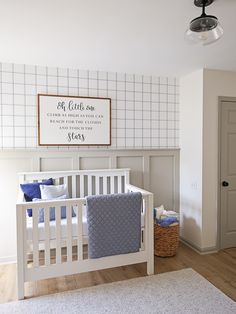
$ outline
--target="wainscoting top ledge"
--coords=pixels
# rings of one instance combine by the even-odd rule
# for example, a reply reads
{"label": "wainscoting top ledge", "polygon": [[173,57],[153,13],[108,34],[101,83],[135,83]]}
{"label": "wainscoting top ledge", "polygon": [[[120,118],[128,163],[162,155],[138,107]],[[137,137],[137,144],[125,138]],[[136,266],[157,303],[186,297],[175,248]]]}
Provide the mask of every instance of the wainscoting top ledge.
{"label": "wainscoting top ledge", "polygon": [[47,148],[33,149],[17,148],[13,149],[9,149],[3,148],[5,149],[0,149],[0,153],[13,153],[17,152],[18,153],[23,152],[32,153],[49,152],[47,153],[54,152],[65,152],[78,153],[83,152],[81,153],[92,152],[114,152],[121,152],[132,151],[136,152],[151,151],[178,151],[182,148],[134,148],[130,147],[122,148],[88,148],[90,147],[85,148],[81,148],[75,149],[77,148],[61,147],[49,147]]}

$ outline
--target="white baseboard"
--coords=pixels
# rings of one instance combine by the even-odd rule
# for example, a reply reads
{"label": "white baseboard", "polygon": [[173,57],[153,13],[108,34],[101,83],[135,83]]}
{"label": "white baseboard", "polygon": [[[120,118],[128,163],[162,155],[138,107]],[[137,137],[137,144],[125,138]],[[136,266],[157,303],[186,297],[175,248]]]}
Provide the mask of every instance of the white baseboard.
{"label": "white baseboard", "polygon": [[16,263],[17,257],[15,256],[8,256],[6,257],[0,257],[0,264],[7,264]]}
{"label": "white baseboard", "polygon": [[192,249],[199,254],[204,255],[208,254],[217,253],[218,251],[217,247],[216,246],[210,247],[202,248],[190,242],[185,239],[180,237],[180,241]]}

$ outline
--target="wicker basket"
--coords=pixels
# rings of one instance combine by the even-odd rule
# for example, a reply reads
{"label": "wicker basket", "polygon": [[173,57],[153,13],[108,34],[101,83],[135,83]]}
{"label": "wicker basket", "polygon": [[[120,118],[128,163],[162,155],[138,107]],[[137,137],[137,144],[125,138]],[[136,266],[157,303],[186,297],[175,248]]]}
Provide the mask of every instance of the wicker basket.
{"label": "wicker basket", "polygon": [[158,224],[154,224],[154,252],[156,256],[165,257],[174,256],[176,253],[179,243],[179,225],[172,226],[166,227],[162,227]]}

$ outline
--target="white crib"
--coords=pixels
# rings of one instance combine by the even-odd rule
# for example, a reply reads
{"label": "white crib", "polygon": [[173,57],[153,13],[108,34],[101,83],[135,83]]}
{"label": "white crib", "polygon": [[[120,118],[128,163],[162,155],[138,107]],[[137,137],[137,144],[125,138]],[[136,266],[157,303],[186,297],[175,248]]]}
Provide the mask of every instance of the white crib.
{"label": "white crib", "polygon": [[[129,184],[129,169],[111,169],[107,170],[90,170],[41,172],[19,173],[19,183],[34,182],[41,181],[50,178],[54,178],[54,184],[59,184],[66,183],[70,194],[71,199],[54,200],[39,202],[25,202],[23,193],[20,190],[16,207],[17,229],[17,269],[18,291],[18,299],[24,299],[24,283],[27,282],[103,269],[144,262],[147,262],[147,274],[154,274],[153,237],[153,194]],[[143,200],[142,217],[141,246],[139,252],[104,257],[93,259],[89,259],[86,255],[87,234],[86,233],[86,218],[83,213],[86,202],[85,196],[90,195],[121,193],[138,192],[142,193]],[[45,214],[44,223],[38,224],[38,208],[44,208]],[[55,221],[50,221],[49,216],[49,207],[55,207]],[[61,206],[66,206],[66,219],[62,220],[60,214]],[[33,215],[30,219],[27,215],[27,208],[32,208]],[[72,208],[76,213],[76,217],[72,217]]]}

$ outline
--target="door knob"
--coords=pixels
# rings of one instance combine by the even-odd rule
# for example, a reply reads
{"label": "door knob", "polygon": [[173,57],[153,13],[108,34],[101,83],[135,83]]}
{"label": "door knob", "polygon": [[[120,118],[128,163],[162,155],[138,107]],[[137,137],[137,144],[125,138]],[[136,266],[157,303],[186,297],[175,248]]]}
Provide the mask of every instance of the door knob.
{"label": "door knob", "polygon": [[223,181],[222,184],[222,186],[226,187],[230,185],[229,184],[227,181]]}

